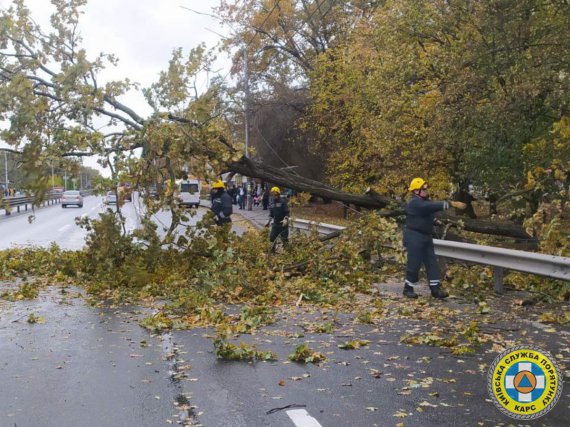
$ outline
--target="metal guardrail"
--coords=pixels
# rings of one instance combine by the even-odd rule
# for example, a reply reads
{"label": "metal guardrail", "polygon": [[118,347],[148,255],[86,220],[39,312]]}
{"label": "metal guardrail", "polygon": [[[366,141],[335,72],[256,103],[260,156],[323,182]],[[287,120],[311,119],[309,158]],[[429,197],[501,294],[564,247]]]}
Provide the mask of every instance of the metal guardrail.
{"label": "metal guardrail", "polygon": [[[25,211],[28,211],[28,206],[33,206],[35,202],[35,198],[32,196],[10,196],[8,197],[3,197],[0,201],[0,208],[5,208],[6,215],[10,215],[12,211],[12,208],[16,207],[18,214],[20,211],[21,207],[24,207]],[[62,192],[49,192],[44,198],[41,202],[43,206],[53,204],[59,203],[61,198]]]}
{"label": "metal guardrail", "polygon": [[346,227],[331,224],[321,223],[316,222],[302,219],[292,219],[290,222],[290,227],[305,231],[316,230],[320,234],[328,234],[337,231],[343,231]]}
{"label": "metal guardrail", "polygon": [[[557,279],[570,281],[570,258],[488,246],[434,239],[435,253],[440,257],[461,260],[468,262],[492,266],[494,274],[494,288],[496,292],[503,293],[503,282],[504,270],[513,270]],[[322,234],[327,234],[346,229],[341,226],[298,219],[292,219],[291,227],[303,230],[310,230],[315,229]]]}
{"label": "metal guardrail", "polygon": [[495,247],[434,239],[435,252],[438,256],[493,266],[495,291],[503,293],[503,284],[502,280],[505,269],[523,272],[563,280],[570,281],[570,258]]}

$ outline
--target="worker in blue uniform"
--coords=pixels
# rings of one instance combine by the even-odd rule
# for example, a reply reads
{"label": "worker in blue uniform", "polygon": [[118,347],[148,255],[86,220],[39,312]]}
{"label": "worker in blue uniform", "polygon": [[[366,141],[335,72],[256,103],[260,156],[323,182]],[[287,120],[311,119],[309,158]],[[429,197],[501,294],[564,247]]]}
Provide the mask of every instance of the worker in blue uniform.
{"label": "worker in blue uniform", "polygon": [[271,188],[270,195],[271,193],[271,199],[269,208],[270,220],[271,224],[270,241],[272,243],[272,247],[271,251],[273,252],[275,248],[275,242],[277,238],[281,238],[284,244],[288,245],[289,227],[289,209],[287,199],[286,197],[282,197],[280,188],[275,186]]}
{"label": "worker in blue uniform", "polygon": [[211,210],[215,216],[215,221],[217,225],[222,225],[232,223],[231,217],[233,210],[231,197],[225,190],[225,185],[222,180],[218,180],[211,185],[213,190],[211,204]]}
{"label": "worker in blue uniform", "polygon": [[414,178],[409,187],[412,197],[406,207],[406,222],[404,232],[404,245],[407,251],[407,259],[406,276],[403,295],[409,298],[418,298],[413,288],[417,285],[421,264],[425,265],[431,293],[434,298],[443,299],[450,295],[442,289],[440,283],[440,271],[434,249],[433,238],[433,226],[436,213],[452,207],[463,209],[467,208],[465,203],[454,201],[429,201],[427,182],[421,178]]}

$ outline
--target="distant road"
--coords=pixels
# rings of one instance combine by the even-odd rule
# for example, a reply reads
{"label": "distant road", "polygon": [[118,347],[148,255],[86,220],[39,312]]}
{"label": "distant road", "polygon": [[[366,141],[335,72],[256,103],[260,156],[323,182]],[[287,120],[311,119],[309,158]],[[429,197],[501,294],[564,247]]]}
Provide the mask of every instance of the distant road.
{"label": "distant road", "polygon": [[[38,209],[8,216],[1,214],[0,219],[0,249],[30,246],[48,247],[55,241],[62,249],[75,250],[81,249],[85,245],[86,231],[75,224],[75,217],[85,216],[95,218],[107,209],[101,196],[89,196],[84,198],[84,206],[80,208],[72,207],[62,208],[60,204],[43,207]],[[144,207],[136,192],[133,196],[133,202],[126,202],[121,211],[126,219],[126,229],[131,231],[140,225],[141,212]],[[158,231],[160,235],[164,235],[171,222],[170,211],[160,211],[153,217],[159,227]],[[188,225],[194,225],[203,215],[207,211],[203,208],[199,208],[195,216],[189,219]],[[178,231],[183,232],[184,227],[180,227]],[[31,222],[30,215],[34,216]]]}

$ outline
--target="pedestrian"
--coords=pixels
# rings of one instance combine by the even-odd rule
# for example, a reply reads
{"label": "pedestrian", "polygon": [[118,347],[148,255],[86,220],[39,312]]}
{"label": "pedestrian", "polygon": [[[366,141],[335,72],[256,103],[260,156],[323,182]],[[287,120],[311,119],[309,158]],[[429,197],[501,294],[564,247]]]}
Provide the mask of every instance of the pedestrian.
{"label": "pedestrian", "polygon": [[211,210],[215,216],[215,220],[217,225],[221,225],[231,223],[231,217],[233,210],[231,198],[225,190],[225,186],[222,180],[218,180],[212,186],[213,190],[212,195]]}
{"label": "pedestrian", "polygon": [[241,184],[238,189],[238,202],[239,208],[240,210],[244,209],[245,205],[246,197],[246,190],[244,185],[242,184]]}
{"label": "pedestrian", "polygon": [[236,196],[237,190],[233,184],[232,187],[227,190],[227,191],[229,195],[232,200],[232,204],[237,204]]}
{"label": "pedestrian", "polygon": [[262,204],[263,210],[268,210],[268,208],[270,196],[269,188],[266,186],[263,191],[262,198]]}
{"label": "pedestrian", "polygon": [[429,201],[427,182],[421,178],[413,178],[408,190],[412,193],[412,198],[406,206],[406,222],[404,232],[404,245],[407,251],[407,261],[406,276],[403,295],[408,298],[417,298],[414,288],[417,284],[421,265],[424,264],[426,270],[432,297],[440,299],[446,298],[449,294],[440,288],[440,273],[433,245],[433,226],[435,215],[438,211],[447,210],[450,206],[460,209],[466,209],[465,203],[453,201]]}
{"label": "pedestrian", "polygon": [[[288,224],[289,216],[289,210],[286,196],[282,197],[279,187],[271,187],[271,200],[269,212],[270,218],[272,222],[270,234],[270,242],[273,244],[278,237],[282,239],[285,246],[288,242],[289,228]],[[272,245],[272,252],[274,251],[275,245]]]}

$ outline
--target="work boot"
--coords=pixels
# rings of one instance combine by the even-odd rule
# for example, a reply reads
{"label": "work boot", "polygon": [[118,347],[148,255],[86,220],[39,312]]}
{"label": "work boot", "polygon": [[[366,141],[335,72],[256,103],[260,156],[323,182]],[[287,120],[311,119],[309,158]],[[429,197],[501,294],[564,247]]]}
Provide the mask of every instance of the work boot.
{"label": "work boot", "polygon": [[444,299],[448,297],[449,296],[448,292],[444,291],[439,284],[434,286],[430,286],[431,292],[432,297],[439,299]]}
{"label": "work boot", "polygon": [[403,295],[408,298],[412,298],[413,299],[418,298],[418,293],[417,295],[414,291],[414,289],[412,286],[405,284],[404,286]]}

